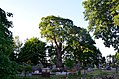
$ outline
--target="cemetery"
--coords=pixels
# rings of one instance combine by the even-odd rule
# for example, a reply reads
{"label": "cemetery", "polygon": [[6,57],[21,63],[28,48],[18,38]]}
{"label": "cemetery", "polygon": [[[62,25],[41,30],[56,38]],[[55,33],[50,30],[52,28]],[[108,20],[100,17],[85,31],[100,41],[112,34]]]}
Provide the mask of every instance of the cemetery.
{"label": "cemetery", "polygon": [[[67,0],[53,1],[47,0],[47,2],[44,0],[20,0],[21,2],[14,0],[1,0],[0,4],[5,8],[0,8],[0,79],[119,79],[119,0],[79,0],[71,2],[70,0],[66,1]],[[81,22],[78,21],[76,22],[72,21],[78,17],[79,14]],[[107,51],[107,47],[114,50],[113,52],[108,50]],[[88,24],[82,23],[84,19]],[[81,19],[81,13],[85,16]],[[9,10],[13,12],[14,13],[10,13]],[[12,20],[13,16],[16,18]],[[13,29],[15,25],[17,28]],[[80,13],[75,11],[81,11]],[[83,9],[80,9],[82,7],[83,5]],[[79,26],[77,22],[81,23],[79,24]],[[21,41],[24,37],[25,39]],[[78,13],[78,15],[74,14]],[[76,3],[83,3],[79,4]],[[12,9],[9,8],[12,7]],[[39,15],[42,14],[42,18],[41,15]],[[80,8],[79,7],[80,4]]]}
{"label": "cemetery", "polygon": [[52,65],[54,66],[48,68],[47,66],[47,68],[43,68],[41,64],[38,65],[34,67],[34,66],[30,69],[33,69],[30,71],[28,70],[31,70],[26,68],[26,72],[24,72],[23,73],[24,69],[21,74],[20,72],[17,76],[17,79],[23,79],[21,78],[28,79],[26,78],[36,79],[40,79],[38,78],[43,79],[57,79],[55,78],[60,79],[81,79],[79,78],[84,79],[118,79],[119,77],[119,72],[116,72],[116,68],[109,67],[112,69],[105,68],[107,67],[96,67],[98,66],[92,67],[94,68],[89,67],[85,69],[80,69],[80,73],[79,72],[78,68],[79,70],[79,68],[76,67],[76,65],[70,69],[68,67],[64,67],[64,69],[58,68],[56,68],[56,65]]}

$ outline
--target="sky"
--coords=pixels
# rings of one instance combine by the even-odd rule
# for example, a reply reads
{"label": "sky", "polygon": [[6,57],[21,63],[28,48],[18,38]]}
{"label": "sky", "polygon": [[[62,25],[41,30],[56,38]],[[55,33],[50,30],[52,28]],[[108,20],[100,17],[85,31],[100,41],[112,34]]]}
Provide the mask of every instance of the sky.
{"label": "sky", "polygon": [[[71,19],[74,23],[74,25],[85,28],[87,28],[88,24],[89,23],[85,21],[84,18],[83,12],[84,10],[82,3],[85,0],[0,0],[0,8],[1,8],[7,12],[9,12],[13,13],[13,18],[7,18],[12,21],[13,21],[14,28],[10,29],[13,33],[13,36],[19,36],[21,41],[24,42],[25,42],[25,40],[30,38],[33,37],[39,37],[42,41],[45,39],[41,39],[40,36],[39,24],[42,17],[45,17],[51,15],[59,16],[65,18]],[[95,39],[97,48],[99,48],[103,56],[106,56],[110,54],[114,55],[115,53],[114,49],[112,48],[108,48],[104,46],[102,41],[99,39],[100,40],[96,40]]]}

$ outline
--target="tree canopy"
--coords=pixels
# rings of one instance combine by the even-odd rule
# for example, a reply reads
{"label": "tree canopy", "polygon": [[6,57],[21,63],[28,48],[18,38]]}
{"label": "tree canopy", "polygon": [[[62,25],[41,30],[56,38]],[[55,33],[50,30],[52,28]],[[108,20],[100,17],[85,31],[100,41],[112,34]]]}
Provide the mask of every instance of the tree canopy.
{"label": "tree canopy", "polygon": [[23,47],[21,49],[20,53],[18,55],[18,61],[22,63],[24,62],[25,63],[30,63],[31,65],[31,63],[35,65],[41,63],[44,65],[46,63],[47,63],[45,58],[46,56],[46,46],[45,48],[46,44],[45,43],[41,41],[37,38],[33,37],[33,38],[28,39],[25,43]]}
{"label": "tree canopy", "polygon": [[[56,59],[57,57],[56,63],[57,67],[61,67],[62,65],[62,56],[64,55],[68,48],[72,48],[70,47],[74,46],[72,47],[80,49],[79,46],[81,47],[82,46],[89,48],[89,46],[94,45],[92,44],[96,44],[95,43],[88,32],[87,31],[86,29],[79,27],[78,27],[74,25],[72,20],[59,17],[53,16],[46,16],[48,17],[43,17],[41,20],[40,24],[39,25],[40,32],[42,37],[45,37],[47,41],[51,42],[55,48],[56,50]],[[79,51],[78,52],[79,54]]]}
{"label": "tree canopy", "polygon": [[[70,35],[72,30],[71,29],[74,25],[73,26],[73,21],[72,21],[69,19],[65,19],[60,17],[52,16],[46,16],[48,17],[44,17],[42,18],[40,23],[39,26],[41,32],[40,32],[42,37],[45,37],[47,41],[52,42],[50,43],[54,43],[53,44],[56,48],[56,53],[57,51],[56,55],[57,53],[56,57],[57,55],[56,59],[57,57],[57,61],[56,63],[58,67],[61,67],[62,65],[62,55],[64,51],[65,51],[67,47],[65,43],[66,43],[68,39],[69,40],[70,37],[68,36]],[[64,45],[65,44],[65,47]]]}
{"label": "tree canopy", "polygon": [[12,32],[8,29],[13,27],[12,22],[7,19],[8,17],[12,16],[12,13],[8,13],[3,10],[0,8],[0,78],[3,79],[10,79],[12,75],[16,75],[15,71],[16,73],[16,64],[14,62],[10,61],[9,56],[11,52],[12,54],[13,50],[13,41]]}
{"label": "tree canopy", "polygon": [[12,22],[7,19],[7,16],[10,17],[12,16],[12,13],[7,13],[3,10],[0,8],[0,54],[3,54],[9,56],[12,51],[13,47],[12,49],[13,45],[13,41],[12,32],[8,29],[11,28],[13,27]]}
{"label": "tree canopy", "polygon": [[109,47],[111,46],[115,48],[115,50],[119,50],[119,17],[118,19],[119,15],[119,0],[85,0],[83,3],[85,9],[84,13],[85,17],[85,20],[87,20],[89,24],[88,28],[90,32],[91,31],[92,31],[95,37],[95,38],[99,39],[97,38],[103,38],[101,39],[105,41],[104,42],[105,46]]}

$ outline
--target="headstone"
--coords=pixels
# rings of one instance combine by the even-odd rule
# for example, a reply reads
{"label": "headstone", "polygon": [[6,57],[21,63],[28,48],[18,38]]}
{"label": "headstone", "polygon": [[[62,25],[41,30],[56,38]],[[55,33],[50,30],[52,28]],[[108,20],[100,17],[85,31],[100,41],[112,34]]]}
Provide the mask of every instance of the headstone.
{"label": "headstone", "polygon": [[43,68],[42,71],[42,77],[50,77],[50,68]]}
{"label": "headstone", "polygon": [[38,74],[40,72],[37,70],[33,72],[36,74]]}
{"label": "headstone", "polygon": [[53,65],[52,69],[56,69],[56,65]]}
{"label": "headstone", "polygon": [[97,69],[97,67],[94,63],[94,68]]}
{"label": "headstone", "polygon": [[99,69],[102,69],[102,64],[99,64]]}
{"label": "headstone", "polygon": [[91,70],[91,68],[89,66],[87,71],[90,72]]}

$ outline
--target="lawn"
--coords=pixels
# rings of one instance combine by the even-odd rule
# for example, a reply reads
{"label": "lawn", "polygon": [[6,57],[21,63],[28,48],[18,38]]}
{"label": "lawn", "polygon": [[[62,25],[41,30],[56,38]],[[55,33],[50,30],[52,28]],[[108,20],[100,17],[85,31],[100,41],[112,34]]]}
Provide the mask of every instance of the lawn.
{"label": "lawn", "polygon": [[103,78],[101,77],[105,78],[103,77],[109,77],[110,76],[115,78],[113,79],[119,79],[119,72],[118,74],[114,72],[116,71],[108,70],[101,70],[98,69],[88,72],[87,71],[85,75],[83,74],[80,76],[76,74],[68,75],[67,78],[66,77],[66,75],[51,75],[51,76],[47,78],[45,77],[46,78],[42,77],[41,76],[41,75],[36,76],[24,77],[17,77],[16,79],[81,79],[79,78],[84,77],[86,79],[91,79],[89,78],[94,79],[99,79],[100,77]]}

